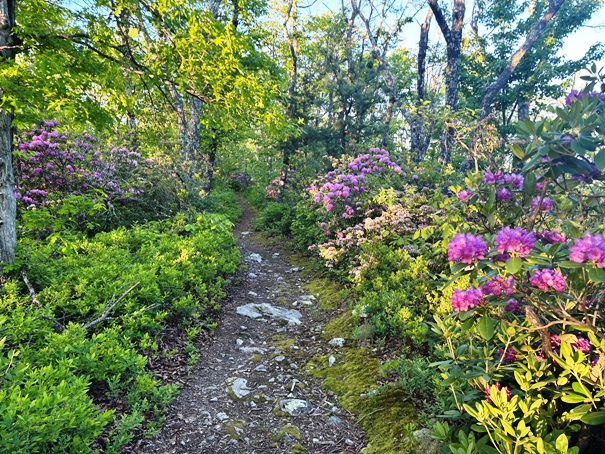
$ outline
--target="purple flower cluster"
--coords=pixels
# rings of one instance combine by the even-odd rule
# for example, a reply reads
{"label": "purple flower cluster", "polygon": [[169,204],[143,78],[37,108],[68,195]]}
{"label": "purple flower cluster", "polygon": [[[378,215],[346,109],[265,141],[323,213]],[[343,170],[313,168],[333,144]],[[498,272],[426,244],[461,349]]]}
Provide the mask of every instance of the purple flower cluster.
{"label": "purple flower cluster", "polygon": [[549,291],[552,287],[556,292],[560,292],[564,291],[566,285],[565,281],[567,279],[559,272],[546,268],[544,269],[535,271],[533,275],[530,277],[529,281],[531,285],[538,288],[543,291]]}
{"label": "purple flower cluster", "polygon": [[351,200],[356,196],[367,191],[363,184],[366,177],[372,174],[380,174],[387,168],[391,168],[394,173],[399,174],[403,174],[401,167],[391,160],[388,151],[377,148],[371,148],[367,154],[364,154],[352,160],[347,166],[350,173],[340,173],[336,171],[331,171],[326,174],[326,181],[322,186],[312,185],[306,190],[313,195],[313,201],[318,204],[322,203],[326,210],[330,212],[334,210],[338,202],[345,204],[342,213],[339,213],[342,218],[350,218],[354,216],[358,206]]}
{"label": "purple flower cluster", "polygon": [[502,347],[498,351],[498,355],[501,361],[505,363],[511,363],[516,361],[517,357],[517,353],[515,349],[511,347],[508,347],[505,351]]}
{"label": "purple flower cluster", "polygon": [[251,182],[251,176],[246,173],[236,173],[232,175],[231,176],[231,186],[236,190],[241,190],[246,188]]}
{"label": "purple flower cluster", "polygon": [[540,205],[540,196],[536,197],[532,200],[531,205],[532,210],[537,211],[535,210],[544,211],[550,211],[554,206],[552,199],[548,197],[544,197]]}
{"label": "purple flower cluster", "polygon": [[500,253],[506,253],[522,258],[529,254],[534,245],[536,240],[532,232],[525,232],[522,228],[518,227],[514,229],[507,226],[498,232],[494,241],[494,244]]}
{"label": "purple flower cluster", "polygon": [[583,353],[589,353],[591,348],[591,344],[590,343],[586,338],[579,336],[577,336],[577,338],[576,342],[574,342],[573,346]]}
{"label": "purple flower cluster", "polygon": [[282,183],[281,179],[278,177],[271,181],[265,188],[266,193],[266,197],[270,199],[277,199],[277,198],[279,194],[279,190]]}
{"label": "purple flower cluster", "polygon": [[472,196],[472,192],[468,190],[462,190],[457,193],[457,195],[458,199],[463,202]]}
{"label": "purple flower cluster", "polygon": [[60,133],[54,129],[59,123],[55,121],[45,121],[42,128],[24,134],[23,140],[18,143],[19,152],[15,154],[14,170],[16,179],[15,196],[22,203],[27,206],[44,204],[50,195],[55,192],[74,194],[80,194],[89,190],[102,190],[108,197],[118,200],[129,198],[133,195],[139,195],[143,192],[141,175],[138,169],[140,164],[146,168],[153,168],[152,160],[142,160],[139,153],[120,148],[114,148],[103,153],[95,148],[94,139],[89,134],[71,139],[65,134]]}
{"label": "purple flower cluster", "polygon": [[[568,107],[577,100],[581,100],[583,96],[583,90],[573,90],[565,97],[565,103]],[[589,98],[592,98],[596,96],[603,102],[605,102],[605,93],[590,92],[585,95]]]}
{"label": "purple flower cluster", "polygon": [[514,188],[519,190],[523,190],[523,185],[524,179],[522,175],[518,174],[504,174],[500,169],[495,174],[488,170],[484,173],[483,183],[487,185],[500,184],[509,184]]}
{"label": "purple flower cluster", "polygon": [[510,295],[514,293],[514,281],[513,276],[508,276],[508,278],[504,279],[500,276],[496,276],[485,283],[482,287],[482,293],[487,296],[488,295],[500,296],[504,294],[506,295]]}
{"label": "purple flower cluster", "polygon": [[549,244],[555,244],[559,243],[564,244],[566,243],[566,239],[561,233],[552,231],[544,230],[536,233],[536,237],[541,240]]}
{"label": "purple flower cluster", "polygon": [[480,260],[484,259],[487,252],[487,245],[480,235],[476,236],[470,233],[458,234],[453,237],[448,246],[448,261],[457,261],[468,264],[471,264],[474,259]]}
{"label": "purple flower cluster", "polygon": [[481,289],[476,289],[470,288],[466,290],[460,290],[456,288],[453,293],[451,299],[453,310],[456,312],[463,312],[478,306],[483,303],[483,295]]}
{"label": "purple flower cluster", "polygon": [[504,389],[507,397],[507,403],[512,397],[512,395],[508,387],[502,387],[500,383],[496,383],[495,385],[488,385],[485,398],[486,398],[487,402],[492,403],[491,396],[491,391],[494,387],[498,392],[498,393],[503,389]]}
{"label": "purple flower cluster", "polygon": [[576,239],[570,249],[570,253],[569,257],[571,261],[582,263],[588,261],[595,263],[600,268],[605,268],[605,240],[600,234],[593,235],[588,231],[584,237],[585,238]]}
{"label": "purple flower cluster", "polygon": [[505,306],[504,311],[507,312],[513,312],[519,314],[523,313],[523,311],[517,300],[513,298],[512,298],[508,300],[508,304]]}

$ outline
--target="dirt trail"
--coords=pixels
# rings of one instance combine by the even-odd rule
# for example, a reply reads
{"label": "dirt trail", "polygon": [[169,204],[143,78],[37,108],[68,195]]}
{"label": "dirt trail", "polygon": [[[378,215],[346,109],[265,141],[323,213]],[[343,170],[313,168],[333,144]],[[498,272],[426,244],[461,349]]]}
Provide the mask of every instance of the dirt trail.
{"label": "dirt trail", "polygon": [[[252,215],[247,205],[243,203],[244,213],[234,232],[247,269],[241,272],[241,282],[230,289],[230,294],[224,303],[220,324],[211,340],[201,352],[201,357],[179,395],[171,405],[162,431],[150,440],[141,440],[132,452],[151,453],[246,453],[356,453],[363,447],[363,434],[346,411],[339,408],[333,396],[323,392],[318,381],[304,374],[304,363],[314,355],[338,350],[338,345],[331,345],[321,337],[321,318],[317,300],[305,292],[299,270],[291,265],[276,248],[255,243],[251,237]],[[244,305],[256,318],[240,314]],[[271,318],[270,313],[289,320]],[[300,313],[300,324],[295,322]]]}

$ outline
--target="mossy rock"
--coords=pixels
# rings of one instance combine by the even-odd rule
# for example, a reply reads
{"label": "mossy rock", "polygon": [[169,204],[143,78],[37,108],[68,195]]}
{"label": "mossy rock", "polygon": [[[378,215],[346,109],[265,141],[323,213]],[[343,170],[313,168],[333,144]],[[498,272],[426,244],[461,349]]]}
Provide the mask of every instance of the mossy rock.
{"label": "mossy rock", "polygon": [[345,300],[345,296],[343,292],[343,288],[338,284],[326,278],[316,278],[304,285],[305,290],[314,296],[318,298],[320,309],[327,310],[335,309],[341,301]]}
{"label": "mossy rock", "polygon": [[292,438],[300,441],[301,439],[300,429],[296,426],[291,424],[288,424],[282,427],[281,427],[279,431],[275,437],[278,441],[282,440],[286,435],[286,434],[290,436]]}
{"label": "mossy rock", "polygon": [[233,439],[240,440],[245,437],[245,426],[238,422],[230,421],[226,422],[223,427],[223,431]]}
{"label": "mossy rock", "polygon": [[290,452],[290,454],[305,454],[307,453],[306,448],[302,445],[297,443],[297,444],[292,445]]}

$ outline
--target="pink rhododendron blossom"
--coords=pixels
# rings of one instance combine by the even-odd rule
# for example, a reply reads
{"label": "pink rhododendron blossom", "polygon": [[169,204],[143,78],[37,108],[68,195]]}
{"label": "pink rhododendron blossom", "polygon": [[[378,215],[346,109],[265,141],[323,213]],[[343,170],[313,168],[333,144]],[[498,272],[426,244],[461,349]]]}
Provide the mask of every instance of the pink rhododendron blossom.
{"label": "pink rhododendron blossom", "polygon": [[591,347],[590,343],[586,338],[579,336],[577,336],[577,340],[573,344],[573,346],[583,353],[587,353],[589,352]]}
{"label": "pink rhododendron blossom", "polygon": [[587,261],[595,263],[600,268],[605,267],[605,241],[601,235],[593,235],[589,232],[587,232],[584,238],[576,239],[574,243],[570,248],[570,253],[569,257],[571,261],[582,263]]}
{"label": "pink rhododendron blossom", "polygon": [[566,283],[565,284],[566,277],[562,276],[560,272],[546,268],[544,269],[535,271],[533,275],[530,277],[529,281],[531,285],[540,289],[544,291],[548,291],[552,288],[557,292],[561,292],[565,289]]}
{"label": "pink rhododendron blossom", "polygon": [[561,233],[552,231],[544,230],[544,231],[536,233],[536,237],[541,240],[547,243],[551,244],[555,244],[560,243],[562,244],[566,243],[566,239]]}
{"label": "pink rhododendron blossom", "polygon": [[517,353],[514,348],[510,347],[508,347],[505,351],[502,347],[498,351],[498,355],[501,361],[507,363],[515,362],[517,358]]}
{"label": "pink rhododendron blossom", "polygon": [[496,276],[485,283],[482,287],[482,291],[484,295],[489,295],[500,296],[503,294],[510,295],[514,293],[514,281],[513,276],[508,276],[508,278],[504,279],[500,276]]}
{"label": "pink rhododendron blossom", "polygon": [[476,236],[470,233],[464,234],[457,234],[450,242],[448,246],[448,261],[457,261],[468,264],[471,264],[474,259],[480,260],[484,259],[487,252],[487,245],[480,235]]}
{"label": "pink rhododendron blossom", "polygon": [[457,193],[457,196],[460,201],[464,201],[470,197],[471,195],[472,197],[472,192],[468,190],[462,190]]}
{"label": "pink rhododendron blossom", "polygon": [[455,312],[463,312],[473,308],[479,305],[483,302],[483,297],[481,289],[476,289],[471,288],[464,290],[454,289],[451,301],[452,302],[452,306]]}
{"label": "pink rhododendron blossom", "polygon": [[551,335],[550,339],[552,347],[556,347],[560,346],[561,342],[561,341],[558,335]]}
{"label": "pink rhododendron blossom", "polygon": [[522,228],[518,227],[514,229],[507,226],[497,233],[494,243],[500,253],[508,253],[514,256],[522,258],[529,254],[535,243],[535,238],[532,232],[525,232]]}
{"label": "pink rhododendron blossom", "polygon": [[541,206],[539,206],[540,204],[540,196],[536,197],[532,200],[531,205],[532,210],[537,211],[535,210],[544,211],[550,211],[553,207],[554,205],[552,200],[548,197],[544,197],[542,200]]}

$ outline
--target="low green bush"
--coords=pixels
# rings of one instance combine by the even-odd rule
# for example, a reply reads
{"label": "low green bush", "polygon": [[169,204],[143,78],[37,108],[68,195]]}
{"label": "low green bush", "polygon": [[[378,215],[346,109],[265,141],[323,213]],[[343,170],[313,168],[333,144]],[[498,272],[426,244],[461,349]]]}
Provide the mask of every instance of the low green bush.
{"label": "low green bush", "polygon": [[[0,289],[0,320],[4,320],[4,348],[0,348],[0,413],[0,452],[89,452],[91,444],[105,428],[110,429],[107,448],[115,451],[132,438],[134,429],[143,423],[147,415],[159,415],[176,391],[174,385],[164,385],[147,371],[148,357],[143,353],[152,354],[155,341],[168,324],[195,324],[209,319],[224,294],[222,288],[239,264],[239,253],[231,233],[232,223],[221,214],[180,214],[172,220],[152,222],[129,229],[121,228],[89,238],[81,234],[68,234],[44,239],[21,239],[16,265],[4,267],[8,272],[6,284]],[[108,396],[124,405],[118,416],[97,407],[100,398],[106,408]],[[23,266],[37,295],[34,301],[19,274]]]}
{"label": "low green bush", "polygon": [[276,235],[289,235],[292,221],[292,209],[287,203],[269,202],[259,213],[254,222],[254,228],[258,230],[267,232]]}

